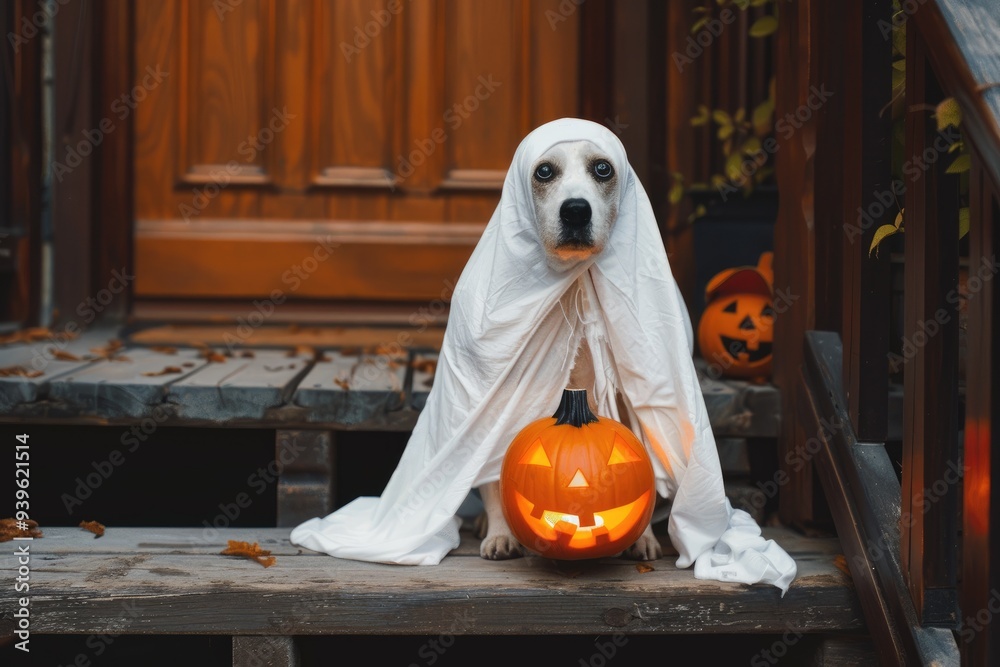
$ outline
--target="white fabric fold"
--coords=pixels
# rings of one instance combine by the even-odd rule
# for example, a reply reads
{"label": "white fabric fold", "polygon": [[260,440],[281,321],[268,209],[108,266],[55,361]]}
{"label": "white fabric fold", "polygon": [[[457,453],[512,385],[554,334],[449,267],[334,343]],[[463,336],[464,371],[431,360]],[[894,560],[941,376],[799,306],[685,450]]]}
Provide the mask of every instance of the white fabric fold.
{"label": "white fabric fold", "polygon": [[[649,200],[616,136],[602,125],[579,119],[562,119],[540,126],[521,141],[506,177],[501,199],[456,286],[433,386],[399,463],[380,497],[362,497],[326,516],[310,519],[291,531],[293,544],[343,558],[413,565],[434,565],[459,544],[457,511],[470,490],[498,479],[506,447],[524,425],[554,412],[567,384],[577,348],[584,337],[593,356],[597,379],[590,389],[600,414],[627,423],[645,445],[653,461],[658,494],[672,500],[667,532],[679,555],[677,567],[693,566],[696,578],[773,584],[785,592],[796,575],[796,563],[774,541],[764,539],[750,514],[732,508],[725,495],[719,458],[691,354],[692,330],[689,315],[673,277]],[[560,273],[548,266],[534,221],[530,181],[533,163],[554,144],[588,139],[611,160],[621,181],[618,215],[607,246],[599,255]]]}

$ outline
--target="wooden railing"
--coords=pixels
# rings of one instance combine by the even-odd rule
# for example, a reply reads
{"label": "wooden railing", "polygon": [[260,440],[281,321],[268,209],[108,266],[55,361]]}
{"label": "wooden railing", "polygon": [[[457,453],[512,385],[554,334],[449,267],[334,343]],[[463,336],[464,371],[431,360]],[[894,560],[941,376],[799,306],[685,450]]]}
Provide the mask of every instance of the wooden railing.
{"label": "wooden railing", "polygon": [[[810,108],[799,131],[783,138],[778,174],[781,203],[776,233],[775,283],[803,293],[802,310],[776,322],[776,383],[782,389],[785,419],[779,456],[791,482],[782,494],[782,518],[796,525],[818,520],[827,508],[837,529],[883,664],[1000,665],[1000,507],[998,430],[992,426],[1000,416],[1000,349],[997,228],[1000,163],[1000,7],[992,0],[907,0],[894,9],[891,0],[849,0],[843,3],[802,0],[780,5],[781,21],[778,43],[778,118]],[[901,181],[893,178],[891,110],[895,93],[906,117]],[[905,85],[892,87],[893,38],[905,24],[905,46]],[[938,104],[953,97],[962,111],[959,126],[939,128]],[[877,228],[893,223],[902,208],[904,230],[871,249]],[[890,389],[895,381],[902,384],[901,424],[890,424]],[[893,321],[893,256],[902,275],[902,308]],[[966,174],[957,173],[955,140],[962,141],[971,165]],[[818,109],[809,105],[809,91],[822,86],[833,93]],[[821,483],[824,498],[812,486],[813,470]]]}

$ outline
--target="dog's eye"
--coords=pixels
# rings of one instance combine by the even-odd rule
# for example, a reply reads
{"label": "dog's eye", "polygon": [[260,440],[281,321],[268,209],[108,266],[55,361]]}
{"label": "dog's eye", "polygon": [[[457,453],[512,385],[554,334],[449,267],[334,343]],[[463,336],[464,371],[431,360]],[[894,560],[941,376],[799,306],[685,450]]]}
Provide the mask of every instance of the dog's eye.
{"label": "dog's eye", "polygon": [[596,163],[593,168],[597,177],[602,180],[608,180],[613,174],[613,169],[610,163],[605,160],[601,160]]}
{"label": "dog's eye", "polygon": [[535,178],[540,181],[546,181],[550,179],[554,176],[554,171],[551,165],[547,163],[543,163],[537,167],[535,174]]}

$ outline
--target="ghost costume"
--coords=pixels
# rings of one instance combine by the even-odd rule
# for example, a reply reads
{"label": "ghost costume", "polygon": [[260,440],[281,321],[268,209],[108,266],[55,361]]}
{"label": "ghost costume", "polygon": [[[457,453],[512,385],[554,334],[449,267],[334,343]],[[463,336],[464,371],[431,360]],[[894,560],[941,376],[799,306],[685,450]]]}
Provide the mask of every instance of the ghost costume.
{"label": "ghost costume", "polygon": [[[291,543],[342,558],[397,564],[434,565],[459,544],[459,508],[472,489],[498,480],[506,448],[524,425],[554,412],[567,385],[577,349],[585,338],[593,358],[597,382],[589,389],[599,414],[630,425],[652,458],[658,495],[672,499],[667,532],[678,553],[677,568],[693,566],[695,578],[775,585],[784,593],[796,575],[796,563],[776,542],[764,539],[756,522],[746,512],[732,508],[725,495],[720,462],[691,353],[691,321],[670,269],[651,205],[616,135],[591,121],[567,118],[546,123],[527,135],[517,149],[503,185],[501,199],[456,285],[432,388],[399,463],[380,497],[361,497],[326,516],[308,520],[291,531]],[[549,267],[535,224],[531,180],[535,161],[556,143],[588,140],[609,159],[620,178],[618,216],[603,252],[562,272]]]}

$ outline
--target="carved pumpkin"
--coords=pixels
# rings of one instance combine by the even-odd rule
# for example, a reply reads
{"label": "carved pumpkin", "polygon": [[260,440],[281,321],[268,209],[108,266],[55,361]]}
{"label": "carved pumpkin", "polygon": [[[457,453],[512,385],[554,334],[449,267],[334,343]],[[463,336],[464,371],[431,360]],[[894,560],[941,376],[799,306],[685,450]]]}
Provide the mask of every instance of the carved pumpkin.
{"label": "carved pumpkin", "polygon": [[520,431],[509,447],[502,465],[500,488],[504,515],[515,537],[528,549],[550,558],[571,560],[611,556],[625,550],[637,540],[650,522],[655,502],[654,475],[652,465],[643,445],[627,427],[612,419],[595,416],[589,408],[585,390],[565,390],[555,416],[535,421]]}
{"label": "carved pumpkin", "polygon": [[770,375],[771,369],[774,320],[775,314],[772,297],[771,253],[763,253],[757,267],[741,267],[720,272],[706,286],[706,306],[698,325],[698,344],[702,356],[716,374],[727,377],[765,381]]}

